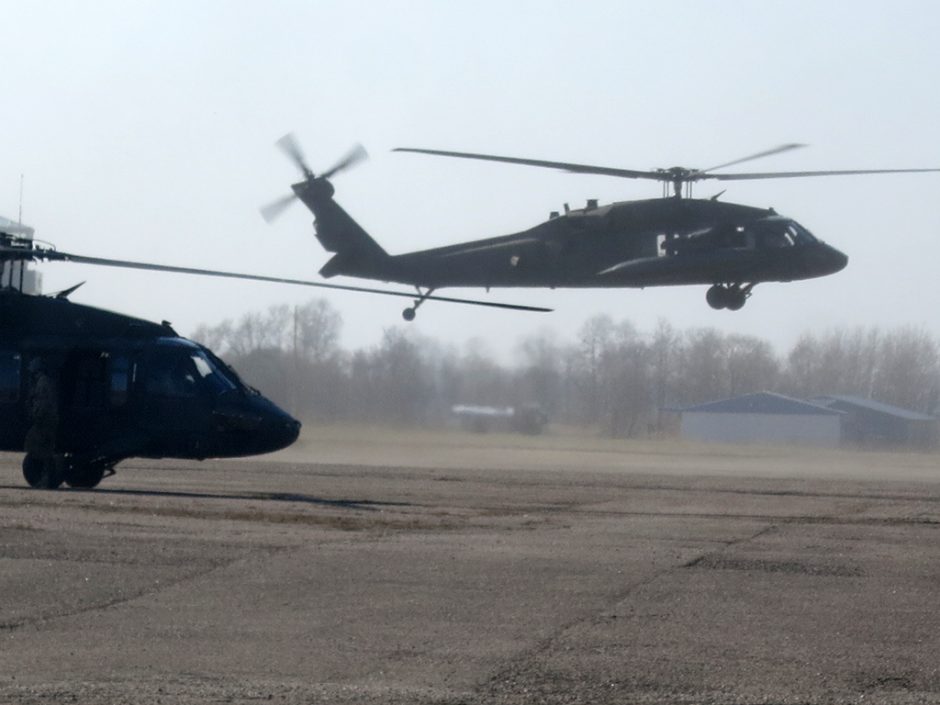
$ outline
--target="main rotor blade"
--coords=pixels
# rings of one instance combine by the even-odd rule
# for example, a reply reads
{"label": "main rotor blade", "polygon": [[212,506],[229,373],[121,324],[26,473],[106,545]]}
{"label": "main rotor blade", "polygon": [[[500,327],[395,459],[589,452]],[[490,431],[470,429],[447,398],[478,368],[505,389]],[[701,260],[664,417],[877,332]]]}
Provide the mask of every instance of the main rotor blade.
{"label": "main rotor blade", "polygon": [[286,134],[276,141],[276,145],[293,161],[306,177],[310,177],[314,174],[307,164],[303,153],[293,133]]}
{"label": "main rotor blade", "polygon": [[23,259],[39,259],[152,271],[259,281],[327,289],[358,292],[415,299],[419,298],[444,302],[532,312],[552,312],[550,308],[433,295],[420,297],[415,293],[339,284],[332,284],[304,280],[204,269],[84,256],[53,250],[31,250],[32,257],[22,257],[25,251],[15,248],[0,247],[0,254],[11,253],[17,254]]}
{"label": "main rotor blade", "polygon": [[759,173],[719,174],[703,174],[701,178],[720,180],[746,180],[824,176],[862,175],[867,174],[917,173],[940,172],[940,168],[919,168],[915,169],[883,169],[861,170],[837,170]]}
{"label": "main rotor blade", "polygon": [[800,148],[808,146],[800,143],[788,143],[774,148],[744,157],[726,163],[711,167],[700,172],[704,173],[749,161]]}
{"label": "main rotor blade", "polygon": [[292,193],[274,201],[260,208],[260,212],[265,221],[269,224],[279,217],[297,198],[296,194]]}
{"label": "main rotor blade", "polygon": [[368,158],[368,154],[364,147],[360,144],[356,144],[350,151],[331,168],[325,172],[321,174],[319,178],[323,178],[328,179],[335,174],[351,167],[361,161]]}
{"label": "main rotor blade", "polygon": [[626,178],[642,178],[656,180],[671,180],[661,172],[653,171],[641,171],[572,163],[540,160],[471,153],[448,151],[413,148],[396,148],[391,151],[416,153],[459,158],[482,160],[547,168],[558,169],[576,173],[603,175]]}

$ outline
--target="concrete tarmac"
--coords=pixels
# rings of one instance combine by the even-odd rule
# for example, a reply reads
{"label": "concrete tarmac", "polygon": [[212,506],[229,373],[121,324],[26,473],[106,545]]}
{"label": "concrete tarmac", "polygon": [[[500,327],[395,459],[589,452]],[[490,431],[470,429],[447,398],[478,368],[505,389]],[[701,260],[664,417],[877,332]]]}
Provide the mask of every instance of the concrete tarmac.
{"label": "concrete tarmac", "polygon": [[269,459],[203,462],[127,461],[95,491],[26,489],[15,454],[0,457],[0,703],[838,703],[940,703],[940,463],[937,456],[675,447],[667,443],[596,445],[546,439],[403,437],[358,432],[315,439]]}

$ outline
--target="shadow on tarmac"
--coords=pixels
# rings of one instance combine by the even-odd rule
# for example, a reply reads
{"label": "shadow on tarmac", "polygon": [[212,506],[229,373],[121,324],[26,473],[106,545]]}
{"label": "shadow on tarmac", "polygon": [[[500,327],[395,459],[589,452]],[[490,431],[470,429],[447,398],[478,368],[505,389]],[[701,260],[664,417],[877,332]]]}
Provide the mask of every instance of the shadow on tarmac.
{"label": "shadow on tarmac", "polygon": [[70,495],[83,494],[100,497],[113,496],[123,496],[246,501],[261,501],[291,503],[301,503],[338,508],[352,509],[362,511],[376,511],[386,507],[408,507],[413,505],[407,502],[398,502],[363,499],[331,499],[296,493],[274,492],[217,493],[163,490],[121,489],[85,489],[64,487],[54,491],[35,489],[19,485],[0,485],[0,490],[14,490],[37,493],[41,496],[54,496],[55,493],[64,492]]}

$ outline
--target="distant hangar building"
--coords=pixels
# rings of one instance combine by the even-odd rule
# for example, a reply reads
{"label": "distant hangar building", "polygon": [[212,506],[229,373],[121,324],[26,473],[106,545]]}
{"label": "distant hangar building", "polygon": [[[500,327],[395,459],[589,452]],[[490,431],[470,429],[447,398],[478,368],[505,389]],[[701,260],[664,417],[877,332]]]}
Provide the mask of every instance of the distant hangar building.
{"label": "distant hangar building", "polygon": [[929,449],[936,448],[940,439],[940,422],[934,416],[860,397],[844,395],[826,395],[814,398],[811,402],[843,413],[842,432],[843,443],[871,447],[901,447],[915,449]]}
{"label": "distant hangar building", "polygon": [[759,392],[681,409],[680,431],[682,438],[689,440],[745,444],[788,444],[832,448],[840,446],[843,411],[769,392]]}

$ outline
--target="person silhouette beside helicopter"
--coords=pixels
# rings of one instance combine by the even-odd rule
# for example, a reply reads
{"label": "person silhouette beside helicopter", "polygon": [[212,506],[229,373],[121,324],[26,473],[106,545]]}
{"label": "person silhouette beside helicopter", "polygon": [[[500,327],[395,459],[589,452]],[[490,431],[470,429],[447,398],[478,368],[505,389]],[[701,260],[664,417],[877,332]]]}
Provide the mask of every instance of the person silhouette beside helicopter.
{"label": "person silhouette beside helicopter", "polygon": [[27,414],[30,425],[25,438],[25,448],[31,473],[36,474],[37,486],[55,488],[62,482],[62,470],[56,458],[56,444],[59,421],[58,395],[57,384],[46,363],[42,358],[34,358],[29,365],[29,384],[27,398]]}

